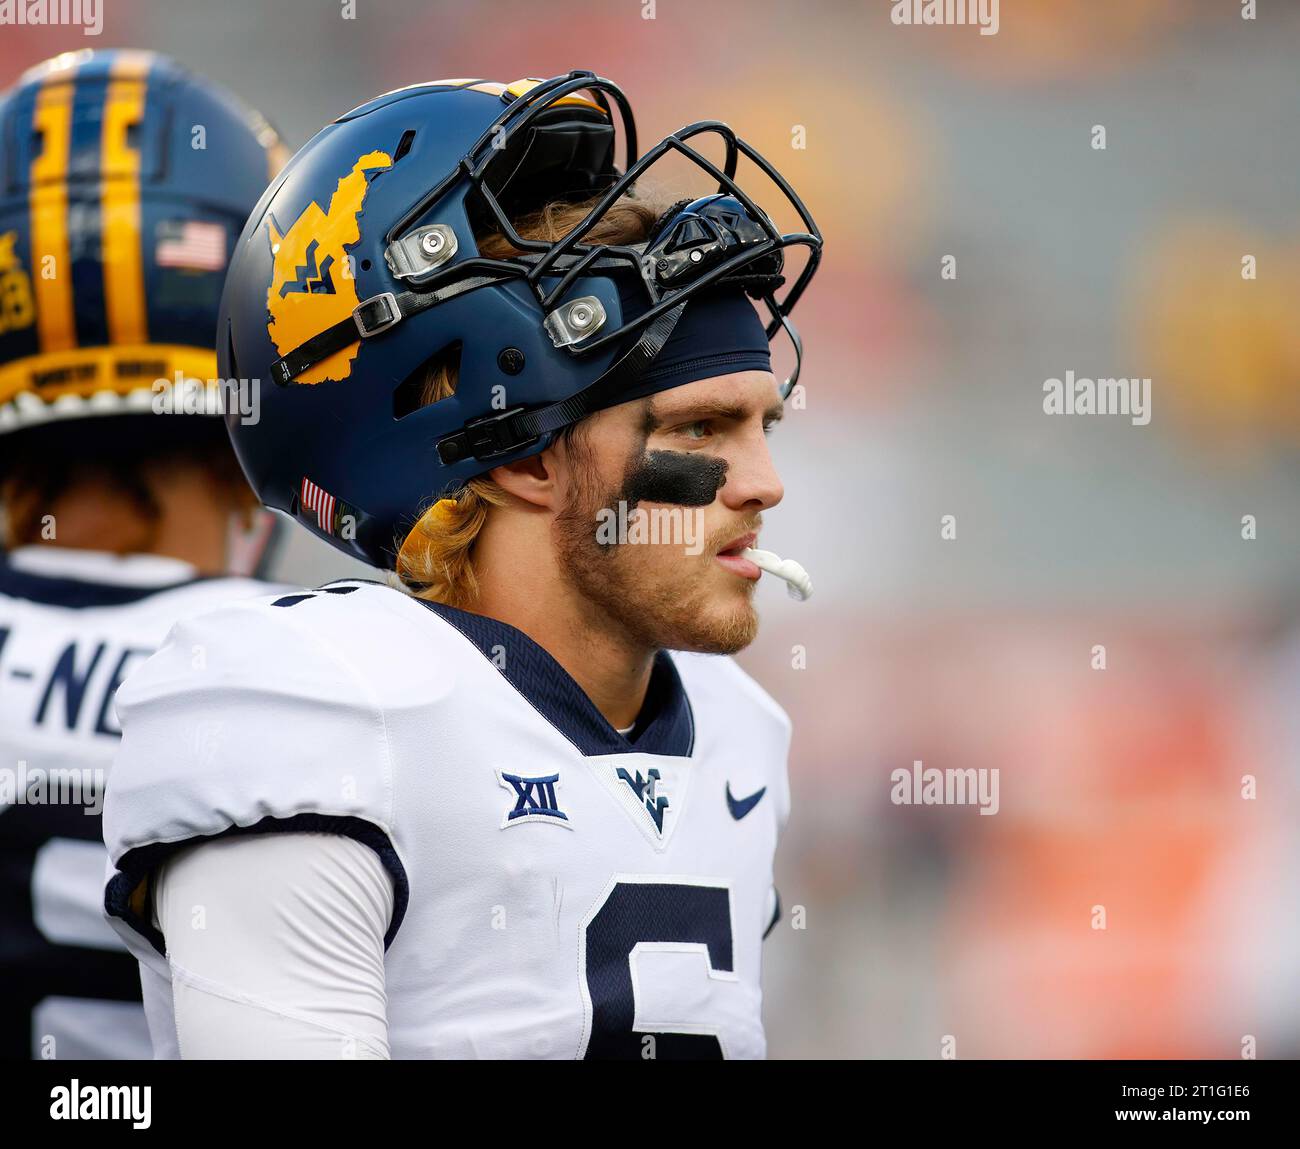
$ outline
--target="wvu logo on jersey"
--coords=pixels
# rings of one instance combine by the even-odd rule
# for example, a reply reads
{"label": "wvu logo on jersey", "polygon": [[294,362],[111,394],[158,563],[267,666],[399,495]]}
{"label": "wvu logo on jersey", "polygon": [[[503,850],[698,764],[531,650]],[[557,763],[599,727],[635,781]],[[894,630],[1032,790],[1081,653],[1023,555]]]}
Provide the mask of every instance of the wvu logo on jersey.
{"label": "wvu logo on jersey", "polygon": [[657,786],[661,778],[660,771],[656,768],[650,768],[647,778],[642,776],[639,770],[633,775],[623,768],[617,768],[617,777],[628,785],[637,798],[644,806],[654,823],[657,830],[662,834],[664,812],[670,803],[667,797],[657,794]]}
{"label": "wvu logo on jersey", "polygon": [[502,824],[502,828],[529,821],[542,820],[572,828],[566,813],[560,809],[556,797],[555,790],[560,781],[558,773],[541,777],[523,777],[498,771],[497,776],[500,784],[514,794],[516,800],[512,808],[508,809]]}
{"label": "wvu logo on jersey", "polygon": [[[268,221],[267,230],[273,261],[273,278],[266,297],[269,319],[267,331],[282,356],[336,323],[348,319],[359,303],[353,275],[339,272],[350,266],[346,248],[360,241],[359,220],[372,175],[393,165],[390,155],[376,150],[359,158],[349,173],[339,179],[326,212],[313,200],[284,233],[273,216]],[[309,384],[349,378],[359,345],[354,343],[297,375],[296,383]]]}
{"label": "wvu logo on jersey", "polygon": [[0,234],[0,335],[32,326],[34,319],[34,309],[31,285],[28,275],[19,262],[15,249],[17,234],[14,230]]}

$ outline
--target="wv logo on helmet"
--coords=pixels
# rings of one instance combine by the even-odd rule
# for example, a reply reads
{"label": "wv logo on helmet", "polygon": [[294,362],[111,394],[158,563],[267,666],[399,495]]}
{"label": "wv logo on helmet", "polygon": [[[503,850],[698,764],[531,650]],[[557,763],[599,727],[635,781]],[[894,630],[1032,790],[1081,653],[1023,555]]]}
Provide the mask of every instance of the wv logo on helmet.
{"label": "wv logo on helmet", "polygon": [[[267,233],[273,260],[272,280],[267,293],[268,333],[281,356],[298,347],[331,326],[348,318],[360,302],[353,277],[336,273],[348,260],[347,248],[360,242],[359,220],[373,175],[392,166],[391,156],[377,150],[360,157],[348,173],[339,178],[326,212],[313,199],[285,232],[271,213],[267,221]],[[295,381],[305,384],[346,380],[350,376],[359,345],[352,344],[302,372]]]}
{"label": "wv logo on helmet", "polygon": [[286,282],[281,286],[280,292],[281,298],[290,292],[325,293],[333,295],[336,291],[332,279],[333,255],[327,255],[318,270],[317,260],[318,241],[313,239],[306,252],[307,263],[305,267],[297,269],[300,276],[298,280]]}

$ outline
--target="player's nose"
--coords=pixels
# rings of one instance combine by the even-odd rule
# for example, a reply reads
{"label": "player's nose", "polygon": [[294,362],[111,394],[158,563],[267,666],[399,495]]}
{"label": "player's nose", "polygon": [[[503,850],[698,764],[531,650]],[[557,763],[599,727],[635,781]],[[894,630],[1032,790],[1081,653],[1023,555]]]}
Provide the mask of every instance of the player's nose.
{"label": "player's nose", "polygon": [[719,493],[723,503],[731,509],[747,511],[766,510],[779,504],[784,496],[784,487],[770,452],[767,438],[759,427],[746,435],[734,456],[730,460],[724,484]]}

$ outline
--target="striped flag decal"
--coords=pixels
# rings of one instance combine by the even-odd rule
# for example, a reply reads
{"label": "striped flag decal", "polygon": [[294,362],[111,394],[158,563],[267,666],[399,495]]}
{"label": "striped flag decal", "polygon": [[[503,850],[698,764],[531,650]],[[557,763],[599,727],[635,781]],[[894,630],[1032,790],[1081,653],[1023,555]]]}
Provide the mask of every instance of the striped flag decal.
{"label": "striped flag decal", "polygon": [[178,268],[183,270],[217,272],[225,268],[227,260],[227,234],[225,226],[218,222],[186,220],[174,223],[165,222],[159,225],[155,253],[155,261],[159,267]]}
{"label": "striped flag decal", "polygon": [[304,476],[302,480],[300,498],[301,510],[305,518],[308,511],[315,513],[320,530],[333,534],[335,498]]}

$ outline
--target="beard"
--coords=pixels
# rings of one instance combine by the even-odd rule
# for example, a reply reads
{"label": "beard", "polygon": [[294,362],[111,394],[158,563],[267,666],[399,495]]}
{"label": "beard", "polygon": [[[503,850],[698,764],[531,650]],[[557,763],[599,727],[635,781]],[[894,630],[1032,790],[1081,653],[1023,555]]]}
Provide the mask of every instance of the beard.
{"label": "beard", "polygon": [[717,548],[738,533],[734,527],[725,538],[710,541],[698,555],[686,554],[684,548],[670,544],[634,545],[601,543],[597,538],[598,512],[615,507],[623,496],[621,484],[605,488],[589,473],[575,487],[573,495],[554,521],[554,535],[562,576],[587,604],[592,627],[622,632],[631,643],[644,648],[735,654],[754,642],[760,621],[751,601],[756,583],[746,581],[743,586],[724,589],[713,558]]}

